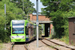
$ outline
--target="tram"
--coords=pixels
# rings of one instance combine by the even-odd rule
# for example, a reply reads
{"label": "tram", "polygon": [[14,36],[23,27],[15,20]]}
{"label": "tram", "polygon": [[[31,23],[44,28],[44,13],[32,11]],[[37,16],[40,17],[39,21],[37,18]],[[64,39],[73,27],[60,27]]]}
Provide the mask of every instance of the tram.
{"label": "tram", "polygon": [[[27,42],[33,39],[36,39],[36,24],[32,23],[33,22],[29,22],[26,20],[12,20],[10,24],[11,28],[11,37],[10,35],[11,42]],[[41,28],[39,25],[39,32],[40,34],[38,35],[41,35],[40,27]]]}
{"label": "tram", "polygon": [[28,21],[26,20],[12,20],[10,25],[11,27],[11,38],[10,36],[11,42],[24,42],[29,40],[28,29],[27,24],[28,26]]}

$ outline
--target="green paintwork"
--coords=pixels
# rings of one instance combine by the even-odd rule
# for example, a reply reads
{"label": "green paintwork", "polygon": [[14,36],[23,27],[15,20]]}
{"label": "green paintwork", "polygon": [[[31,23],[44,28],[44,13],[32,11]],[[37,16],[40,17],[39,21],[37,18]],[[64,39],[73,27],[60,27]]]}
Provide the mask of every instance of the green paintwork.
{"label": "green paintwork", "polygon": [[17,38],[15,39],[11,39],[11,42],[25,42],[26,39],[23,39],[19,38],[21,39]]}

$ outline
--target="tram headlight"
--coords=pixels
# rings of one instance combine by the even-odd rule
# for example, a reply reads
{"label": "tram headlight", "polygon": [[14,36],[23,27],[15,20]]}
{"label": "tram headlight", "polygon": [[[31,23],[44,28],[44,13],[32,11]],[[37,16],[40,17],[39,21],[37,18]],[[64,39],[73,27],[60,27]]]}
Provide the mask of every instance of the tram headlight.
{"label": "tram headlight", "polygon": [[22,36],[23,39],[26,37]]}
{"label": "tram headlight", "polygon": [[14,39],[13,35],[11,38]]}

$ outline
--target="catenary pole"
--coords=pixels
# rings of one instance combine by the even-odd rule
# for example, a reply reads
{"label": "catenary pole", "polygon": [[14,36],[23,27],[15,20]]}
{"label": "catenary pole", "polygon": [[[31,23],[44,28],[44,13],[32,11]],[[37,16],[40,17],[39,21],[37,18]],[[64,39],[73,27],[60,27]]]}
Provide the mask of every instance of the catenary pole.
{"label": "catenary pole", "polygon": [[23,12],[24,10],[24,0],[22,0],[23,4]]}
{"label": "catenary pole", "polygon": [[[5,16],[5,21],[6,19],[6,4],[4,4],[4,8]],[[5,31],[6,29],[6,20],[5,22]]]}
{"label": "catenary pole", "polygon": [[38,0],[36,0],[36,4],[37,16],[36,24],[37,26],[36,25],[37,29],[37,38],[36,36],[37,42],[37,47],[39,47],[39,41],[38,43],[39,38],[38,40],[39,35],[38,24],[39,26],[38,17]]}

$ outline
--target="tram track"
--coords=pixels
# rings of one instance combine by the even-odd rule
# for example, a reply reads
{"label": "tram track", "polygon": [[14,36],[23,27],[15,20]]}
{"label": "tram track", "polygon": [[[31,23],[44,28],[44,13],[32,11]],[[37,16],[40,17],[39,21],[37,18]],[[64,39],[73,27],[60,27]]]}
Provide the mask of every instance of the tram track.
{"label": "tram track", "polygon": [[[44,38],[40,41],[46,45],[56,50],[62,50],[63,49],[64,50],[65,49],[65,50],[75,50],[75,48],[71,48],[72,47],[65,46],[61,44],[58,44],[58,43],[52,41]],[[53,46],[54,43],[54,46]],[[46,42],[46,41],[48,41]],[[57,46],[59,46],[57,47]],[[61,49],[61,48],[63,48]],[[48,42],[48,43],[47,43]]]}
{"label": "tram track", "polygon": [[44,39],[50,42],[63,47],[68,48],[71,50],[75,50],[75,48],[73,48],[60,44],[59,44],[48,39]]}
{"label": "tram track", "polygon": [[11,47],[11,50],[13,50],[14,44],[14,42]]}
{"label": "tram track", "polygon": [[27,50],[28,50],[27,45],[26,43],[24,46],[24,48]]}
{"label": "tram track", "polygon": [[48,46],[49,47],[50,47],[56,50],[60,50],[59,49],[55,47],[48,44],[41,40],[41,42]]}
{"label": "tram track", "polygon": [[[17,45],[13,44],[11,48],[11,50],[18,50],[16,49],[22,50],[20,49],[24,50],[28,50],[27,45],[28,44],[19,45],[21,44]],[[24,47],[23,48],[23,46],[24,46]],[[22,47],[22,48],[21,49],[21,47]]]}

